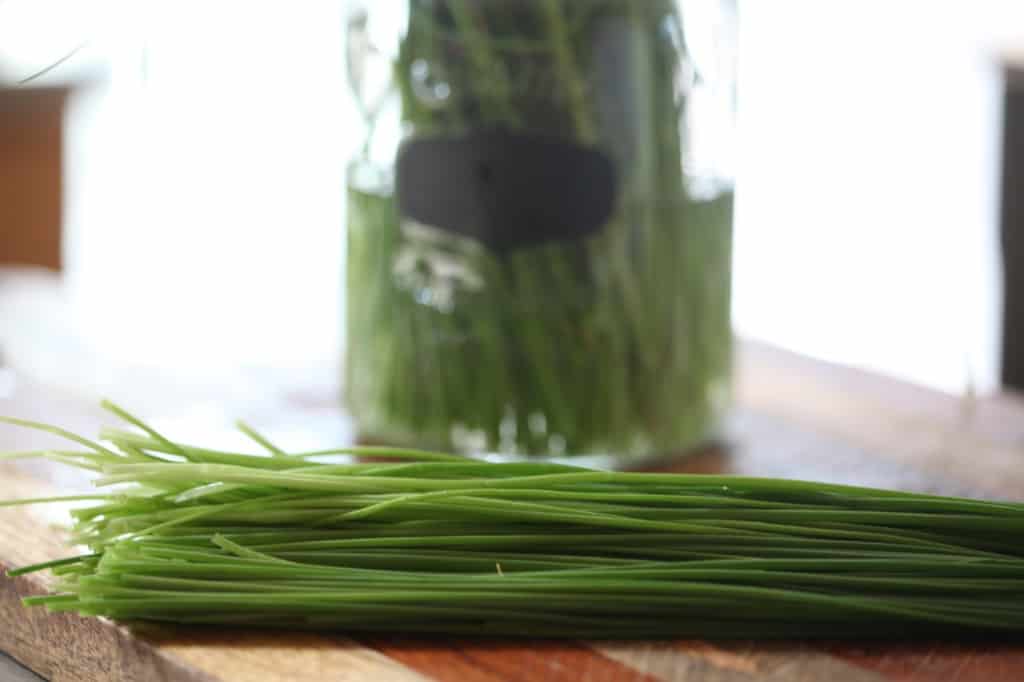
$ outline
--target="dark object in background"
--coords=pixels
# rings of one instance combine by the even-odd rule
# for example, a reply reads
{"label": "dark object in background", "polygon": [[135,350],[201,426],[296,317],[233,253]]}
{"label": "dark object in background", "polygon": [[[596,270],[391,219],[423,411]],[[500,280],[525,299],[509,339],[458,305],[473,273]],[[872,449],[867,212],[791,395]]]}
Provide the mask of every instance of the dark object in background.
{"label": "dark object in background", "polygon": [[61,266],[63,121],[67,91],[61,88],[0,88],[0,265],[34,265],[59,270]]}
{"label": "dark object in background", "polygon": [[1008,68],[1004,115],[1002,218],[1002,235],[1004,270],[1004,328],[1003,351],[1003,382],[1007,387],[1024,390],[1024,63]]}
{"label": "dark object in background", "polygon": [[408,141],[400,150],[396,162],[396,197],[401,214],[429,226],[472,237],[497,250],[589,237],[600,231],[612,216],[617,192],[614,161],[599,150],[551,137],[495,129],[459,135],[425,137]]}

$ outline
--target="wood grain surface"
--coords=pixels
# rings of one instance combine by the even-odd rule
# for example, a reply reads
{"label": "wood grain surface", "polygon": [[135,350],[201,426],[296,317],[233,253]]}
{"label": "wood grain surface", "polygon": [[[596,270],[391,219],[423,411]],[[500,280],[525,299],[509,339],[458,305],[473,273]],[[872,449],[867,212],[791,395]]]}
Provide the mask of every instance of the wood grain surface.
{"label": "wood grain surface", "polygon": [[[374,636],[353,639],[340,634],[323,634],[143,626],[133,630],[105,621],[21,608],[20,597],[46,591],[46,577],[36,575],[13,579],[0,577],[0,648],[47,679],[58,681],[155,680],[175,681],[422,680],[482,682],[537,680],[754,682],[762,680],[956,682],[1024,679],[1024,646],[1011,643],[918,642],[914,643],[608,642],[514,642]],[[951,397],[854,370],[816,362],[774,349],[747,345],[740,351],[737,403],[728,445],[703,452],[671,465],[674,470],[786,476],[997,498],[1024,499],[1024,400],[1007,394],[981,399]],[[61,531],[52,526],[46,508],[0,509],[0,566],[12,566],[66,555]],[[23,385],[12,399],[0,399],[0,413],[47,419],[91,433],[101,418],[88,403],[51,390]],[[81,487],[84,481],[67,478],[55,482],[46,468],[14,470],[0,467],[0,498],[40,494],[48,489]],[[38,435],[0,428],[0,450],[31,448],[46,444]]]}

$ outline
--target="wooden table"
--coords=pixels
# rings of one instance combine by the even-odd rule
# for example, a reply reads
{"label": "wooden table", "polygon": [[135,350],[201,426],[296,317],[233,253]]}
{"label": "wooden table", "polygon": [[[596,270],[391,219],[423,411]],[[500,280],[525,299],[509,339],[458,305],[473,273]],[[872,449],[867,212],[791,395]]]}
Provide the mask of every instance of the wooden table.
{"label": "wooden table", "polygon": [[[45,578],[32,576],[16,579],[0,578],[0,648],[54,682],[105,680],[242,680],[260,682],[294,680],[422,680],[493,682],[521,680],[706,680],[721,682],[801,680],[846,682],[882,680],[963,682],[1024,679],[1024,645],[936,643],[785,643],[680,641],[640,643],[592,642],[484,642],[455,639],[434,643],[402,638],[229,630],[195,632],[160,626],[133,632],[108,622],[21,608],[19,598],[45,590]],[[673,467],[678,470],[786,476],[988,497],[1024,499],[1024,400],[1007,394],[976,400],[954,398],[861,372],[820,363],[761,346],[745,345],[741,350],[732,446],[699,454]],[[63,555],[60,533],[46,526],[34,509],[0,509],[0,565],[6,566]],[[100,415],[82,400],[29,386],[0,401],[0,413],[40,418],[90,432],[96,428]],[[46,483],[8,468],[0,480],[0,497],[31,494]],[[0,429],[0,450],[34,446],[34,436]]]}

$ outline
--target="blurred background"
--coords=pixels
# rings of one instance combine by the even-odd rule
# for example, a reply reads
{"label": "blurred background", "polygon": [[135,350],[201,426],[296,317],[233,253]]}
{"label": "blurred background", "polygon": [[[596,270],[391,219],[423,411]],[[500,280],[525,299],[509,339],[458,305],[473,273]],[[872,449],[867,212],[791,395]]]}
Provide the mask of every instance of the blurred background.
{"label": "blurred background", "polygon": [[[228,404],[269,411],[286,400],[333,401],[341,372],[344,265],[344,167],[361,134],[343,74],[343,0],[284,2],[0,0],[0,397],[18,381],[61,386],[86,396],[109,395],[148,412]],[[1022,340],[1024,243],[1024,105],[1024,10],[1014,0],[774,2],[741,1],[739,125],[734,324],[740,336],[957,394],[975,395],[1009,384],[1024,387]]]}

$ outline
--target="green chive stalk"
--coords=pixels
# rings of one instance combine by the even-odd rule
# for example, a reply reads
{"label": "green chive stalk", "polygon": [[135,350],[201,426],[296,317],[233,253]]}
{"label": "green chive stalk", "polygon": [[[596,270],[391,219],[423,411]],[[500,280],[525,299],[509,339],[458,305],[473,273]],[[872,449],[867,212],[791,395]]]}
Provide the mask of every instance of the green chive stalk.
{"label": "green chive stalk", "polygon": [[613,455],[611,465],[687,451],[714,435],[727,402],[731,366],[730,285],[732,190],[699,196],[690,191],[682,160],[691,141],[684,134],[688,94],[680,85],[692,66],[682,39],[677,4],[669,0],[526,0],[514,3],[473,0],[408,0],[409,19],[393,68],[400,105],[383,111],[394,113],[408,138],[462,135],[494,128],[553,137],[607,154],[617,170],[619,189],[613,214],[599,232],[587,238],[547,242],[499,253],[470,238],[419,225],[411,227],[399,214],[387,170],[375,166],[366,155],[352,164],[348,193],[348,304],[345,397],[365,441],[420,445],[469,454],[491,452],[527,456]]}
{"label": "green chive stalk", "polygon": [[0,502],[0,506],[74,501],[72,542],[86,549],[75,556],[8,571],[10,577],[47,569],[57,577],[53,594],[25,598],[25,605],[124,620],[378,632],[572,638],[713,637],[717,638],[1011,636],[1024,635],[1024,505],[792,480],[713,475],[608,472],[545,462],[489,463],[436,452],[373,447],[290,453],[246,425],[238,427],[265,453],[259,455],[212,450],[170,439],[121,408],[104,405],[135,429],[105,429],[99,443],[41,423],[4,420],[69,438],[85,450],[9,453],[1,458],[41,456],[98,472],[97,487],[118,486],[105,493]]}

